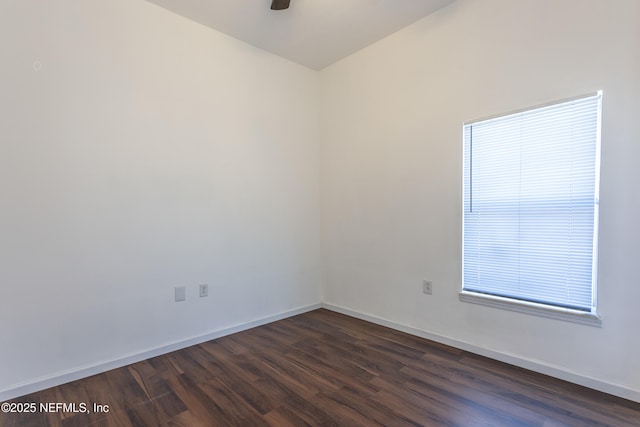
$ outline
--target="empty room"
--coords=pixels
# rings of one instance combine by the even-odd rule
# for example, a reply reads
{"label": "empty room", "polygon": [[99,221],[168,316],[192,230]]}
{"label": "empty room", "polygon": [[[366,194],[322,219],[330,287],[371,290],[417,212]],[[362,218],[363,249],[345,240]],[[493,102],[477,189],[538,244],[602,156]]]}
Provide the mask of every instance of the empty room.
{"label": "empty room", "polygon": [[0,426],[640,426],[640,193],[640,0],[0,0]]}

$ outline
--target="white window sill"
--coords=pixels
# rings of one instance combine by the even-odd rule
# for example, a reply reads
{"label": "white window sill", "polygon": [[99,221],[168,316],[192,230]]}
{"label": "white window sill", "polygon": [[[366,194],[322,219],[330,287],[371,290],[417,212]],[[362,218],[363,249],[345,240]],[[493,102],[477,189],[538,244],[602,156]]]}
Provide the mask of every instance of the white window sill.
{"label": "white window sill", "polygon": [[598,327],[602,326],[602,320],[597,313],[590,313],[577,310],[548,306],[536,303],[515,300],[507,298],[490,295],[476,293],[462,290],[459,294],[459,300],[465,302],[471,303],[533,315],[593,326]]}

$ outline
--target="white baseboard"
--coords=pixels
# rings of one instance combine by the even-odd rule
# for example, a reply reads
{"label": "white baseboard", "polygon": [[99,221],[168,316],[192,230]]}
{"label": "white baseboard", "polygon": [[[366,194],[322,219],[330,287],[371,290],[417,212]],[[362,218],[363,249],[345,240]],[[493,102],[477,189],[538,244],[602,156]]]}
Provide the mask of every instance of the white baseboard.
{"label": "white baseboard", "polygon": [[322,303],[323,308],[373,323],[453,347],[543,374],[613,395],[640,403],[640,391],[623,386],[596,379],[555,366],[524,358],[520,356],[501,352],[445,336],[418,329],[392,321],[328,303]]}
{"label": "white baseboard", "polygon": [[500,352],[441,335],[418,329],[395,322],[328,303],[318,303],[283,312],[223,329],[140,352],[123,356],[119,358],[69,370],[38,378],[0,390],[0,402],[8,400],[104,372],[204,342],[249,329],[320,308],[323,308],[437,342],[557,378],[640,403],[640,391],[619,385],[606,382],[557,367],[510,354]]}
{"label": "white baseboard", "polygon": [[0,402],[8,400],[84,378],[151,358],[232,334],[320,308],[321,303],[301,307],[230,327],[215,331],[202,335],[166,344],[162,346],[123,356],[114,360],[103,361],[87,366],[71,369],[11,386],[0,391]]}

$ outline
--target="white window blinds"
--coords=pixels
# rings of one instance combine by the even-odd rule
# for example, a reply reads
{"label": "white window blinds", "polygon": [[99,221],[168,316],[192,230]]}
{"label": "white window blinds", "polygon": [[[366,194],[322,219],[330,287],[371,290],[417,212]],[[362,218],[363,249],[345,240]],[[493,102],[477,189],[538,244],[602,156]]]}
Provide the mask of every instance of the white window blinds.
{"label": "white window blinds", "polygon": [[595,313],[595,278],[598,202],[601,93],[590,96],[464,125],[464,187],[463,290]]}

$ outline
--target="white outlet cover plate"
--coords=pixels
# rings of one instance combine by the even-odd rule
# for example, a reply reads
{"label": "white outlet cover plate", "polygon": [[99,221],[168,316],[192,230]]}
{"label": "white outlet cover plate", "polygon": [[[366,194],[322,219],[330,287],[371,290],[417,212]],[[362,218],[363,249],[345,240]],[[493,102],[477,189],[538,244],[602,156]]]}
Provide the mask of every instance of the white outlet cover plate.
{"label": "white outlet cover plate", "polygon": [[199,293],[200,297],[207,297],[208,295],[208,285],[206,284],[200,284],[199,287]]}
{"label": "white outlet cover plate", "polygon": [[432,281],[426,280],[424,280],[423,283],[423,293],[428,294],[432,294]]}
{"label": "white outlet cover plate", "polygon": [[185,301],[186,299],[186,288],[183,286],[177,286],[179,287],[175,287],[175,300],[176,302]]}

